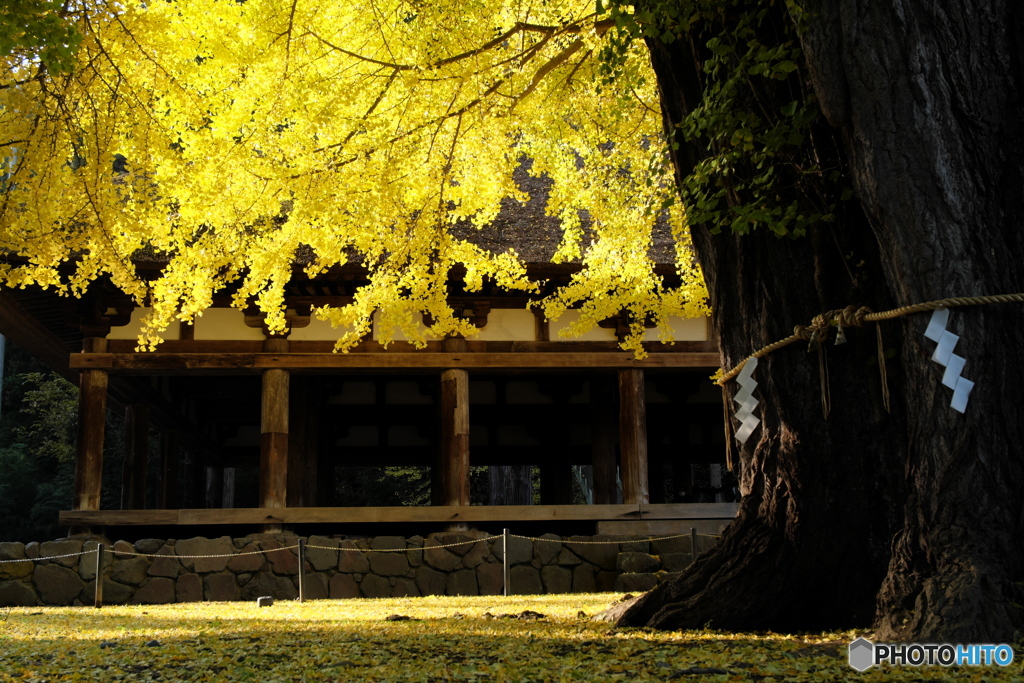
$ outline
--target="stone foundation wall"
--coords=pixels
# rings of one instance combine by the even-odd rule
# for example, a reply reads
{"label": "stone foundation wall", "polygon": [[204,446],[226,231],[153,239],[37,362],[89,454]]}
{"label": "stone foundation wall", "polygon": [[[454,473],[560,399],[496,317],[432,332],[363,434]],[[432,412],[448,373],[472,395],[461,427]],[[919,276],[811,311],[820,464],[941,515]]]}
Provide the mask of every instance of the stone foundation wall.
{"label": "stone foundation wall", "polygon": [[[133,544],[123,541],[108,545],[103,572],[103,602],[110,604],[150,604],[179,602],[249,600],[268,595],[280,599],[298,598],[298,549],[280,550],[298,544],[297,536],[262,534],[240,538],[143,539]],[[307,538],[305,591],[307,599],[436,595],[497,595],[503,593],[503,541],[479,531],[404,537],[355,538],[314,536]],[[509,543],[512,593],[525,594],[613,591],[634,592],[647,590],[686,567],[691,561],[689,537],[650,541],[607,536],[565,537],[547,535],[535,540],[512,536]],[[0,543],[0,560],[25,560],[0,563],[0,605],[92,605],[95,593],[97,541],[71,538],[41,543]],[[698,554],[717,539],[701,535]],[[407,552],[355,552],[398,548]],[[72,555],[44,561],[36,558]]]}

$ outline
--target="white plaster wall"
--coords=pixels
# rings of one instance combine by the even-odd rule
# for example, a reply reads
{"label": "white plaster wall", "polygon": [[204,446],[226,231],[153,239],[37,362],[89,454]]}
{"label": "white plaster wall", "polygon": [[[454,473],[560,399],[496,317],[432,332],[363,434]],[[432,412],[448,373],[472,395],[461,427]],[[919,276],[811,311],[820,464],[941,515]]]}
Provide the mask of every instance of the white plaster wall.
{"label": "white plaster wall", "polygon": [[261,341],[265,338],[261,329],[250,327],[245,324],[244,315],[241,310],[233,308],[209,308],[196,318],[194,340],[244,340]]}
{"label": "white plaster wall", "polygon": [[288,338],[289,340],[302,341],[329,341],[336,342],[342,335],[344,331],[340,328],[335,328],[327,321],[321,320],[312,314],[308,325],[300,328],[292,328]]}
{"label": "white plaster wall", "polygon": [[[696,318],[685,318],[670,316],[668,322],[676,341],[707,341],[707,317],[703,316]],[[658,328],[645,330],[644,341],[660,341]]]}
{"label": "white plaster wall", "polygon": [[534,314],[530,310],[508,309],[492,309],[488,314],[486,326],[480,329],[479,335],[473,338],[481,340],[508,341],[534,341],[536,337],[536,326]]}
{"label": "white plaster wall", "polygon": [[[132,310],[130,322],[127,325],[119,327],[113,327],[107,337],[109,339],[126,340],[136,340],[141,331],[142,326],[141,322],[142,318],[149,314],[151,309],[148,307],[138,307]],[[176,321],[161,335],[164,340],[176,340],[180,338],[180,330],[178,322]]]}

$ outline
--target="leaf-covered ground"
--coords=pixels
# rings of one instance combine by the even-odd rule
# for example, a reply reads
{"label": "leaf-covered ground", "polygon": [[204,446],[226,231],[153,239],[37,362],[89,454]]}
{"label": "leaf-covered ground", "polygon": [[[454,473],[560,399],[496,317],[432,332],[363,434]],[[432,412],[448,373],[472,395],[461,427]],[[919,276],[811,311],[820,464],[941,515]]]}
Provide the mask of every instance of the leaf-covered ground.
{"label": "leaf-covered ground", "polygon": [[335,680],[378,681],[747,681],[938,680],[1021,681],[1021,652],[1010,667],[872,669],[860,675],[847,666],[847,644],[859,634],[849,632],[817,635],[733,634],[711,631],[666,633],[643,630],[621,630],[589,619],[620,596],[607,594],[495,597],[438,597],[277,603],[262,609],[251,603],[198,603],[156,606],[0,609],[0,680],[330,681]]}

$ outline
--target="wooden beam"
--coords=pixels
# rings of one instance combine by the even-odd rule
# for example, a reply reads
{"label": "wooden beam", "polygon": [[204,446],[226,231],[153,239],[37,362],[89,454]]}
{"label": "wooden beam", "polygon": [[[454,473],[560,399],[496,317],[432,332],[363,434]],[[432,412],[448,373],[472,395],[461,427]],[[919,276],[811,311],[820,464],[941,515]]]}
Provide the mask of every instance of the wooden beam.
{"label": "wooden beam", "polygon": [[179,525],[250,524],[256,525],[333,523],[339,524],[454,522],[555,521],[640,520],[640,508],[636,505],[511,505],[507,506],[346,507],[262,508],[151,510],[134,513],[127,511],[61,511],[58,522],[63,526],[76,525],[98,525],[117,526],[166,524]]}
{"label": "wooden beam", "polygon": [[623,488],[623,502],[627,504],[649,504],[648,461],[646,427],[646,410],[644,376],[642,369],[619,370],[619,407],[621,477]]}
{"label": "wooden beam", "polygon": [[101,501],[103,454],[108,376],[104,370],[90,370],[81,373],[80,380],[78,426],[73,506],[74,510],[99,510]]}
{"label": "wooden beam", "polygon": [[731,519],[737,515],[739,503],[703,503],[699,504],[633,505],[543,505],[472,506],[378,507],[321,507],[265,509],[260,508],[158,510],[134,511],[61,511],[59,517],[60,526],[199,525],[227,524],[384,523],[540,521],[655,520],[709,520]]}
{"label": "wooden beam", "polygon": [[78,381],[77,373],[68,367],[69,348],[50,330],[35,317],[26,312],[11,293],[0,290],[0,333],[66,379],[74,383]]}
{"label": "wooden beam", "polygon": [[145,502],[149,441],[149,410],[147,404],[133,403],[125,406],[124,438],[125,450],[122,477],[122,485],[121,508],[128,510],[140,510],[146,507]]}
{"label": "wooden beam", "polygon": [[[283,369],[273,368],[264,371],[262,386],[260,492],[261,508],[277,508],[286,506],[287,498],[289,408],[289,372]],[[274,339],[266,341],[268,346],[286,345],[288,341]]]}
{"label": "wooden beam", "polygon": [[426,373],[455,368],[506,370],[515,369],[531,370],[658,368],[717,368],[718,353],[667,353],[651,354],[643,360],[636,360],[631,353],[619,352],[556,353],[518,352],[512,353],[450,353],[446,352],[398,353],[360,353],[338,354],[308,353],[111,353],[72,354],[69,365],[77,370],[102,369],[118,374],[164,374],[213,373],[236,374],[253,373],[268,369],[338,371],[357,369],[397,370]]}
{"label": "wooden beam", "polygon": [[441,449],[438,467],[438,479],[439,489],[436,501],[439,505],[452,506],[468,506],[470,501],[469,476],[470,451],[469,446],[469,383],[468,372],[463,369],[450,369],[443,372],[441,378]]}
{"label": "wooden beam", "polygon": [[736,502],[727,503],[687,503],[665,504],[640,504],[641,519],[718,519],[735,517],[738,513],[740,504]]}
{"label": "wooden beam", "polygon": [[[565,340],[551,341],[545,338],[534,341],[504,341],[469,339],[464,340],[465,347],[458,352],[481,353],[544,353],[567,354],[592,353],[623,353],[615,341],[579,341]],[[204,353],[209,354],[232,353],[256,354],[264,352],[264,342],[257,340],[194,340],[181,339],[163,341],[156,352],[167,354],[183,354]],[[406,341],[395,341],[385,347],[379,341],[365,340],[356,344],[346,355],[378,354],[433,353],[445,351],[444,340],[431,340],[421,349]],[[719,348],[715,342],[695,341],[681,341],[671,344],[656,342],[643,342],[643,348],[649,353],[667,353],[678,354],[701,353],[716,354]],[[314,354],[333,354],[335,341],[302,340],[289,342],[289,351],[293,353]],[[133,340],[108,340],[108,352],[134,354],[137,342]]]}

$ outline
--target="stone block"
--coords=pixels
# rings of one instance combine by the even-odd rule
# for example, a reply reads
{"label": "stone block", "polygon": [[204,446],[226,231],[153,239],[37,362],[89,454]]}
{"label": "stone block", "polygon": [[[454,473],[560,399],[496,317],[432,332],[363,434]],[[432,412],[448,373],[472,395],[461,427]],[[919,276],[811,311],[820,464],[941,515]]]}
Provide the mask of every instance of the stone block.
{"label": "stone block", "polygon": [[325,571],[337,567],[338,559],[338,550],[339,544],[337,540],[328,537],[315,535],[309,537],[307,541],[306,554],[306,559],[315,571]]}
{"label": "stone block", "polygon": [[329,595],[331,599],[339,599],[356,598],[361,597],[358,584],[350,574],[339,573],[330,578],[329,585]]}
{"label": "stone block", "polygon": [[150,564],[149,558],[136,556],[129,559],[115,560],[112,564],[109,576],[112,580],[129,585],[136,586],[140,586],[146,577]]}
{"label": "stone block", "polygon": [[[407,554],[408,560],[411,567],[417,567],[421,566],[423,561],[422,558],[423,557],[422,550],[410,550]],[[422,537],[417,535],[407,539],[407,547],[411,549],[422,549],[424,541]]]}
{"label": "stone block", "polygon": [[136,552],[133,544],[123,540],[117,540],[111,548],[111,551],[115,560],[122,560],[134,557]]}
{"label": "stone block", "polygon": [[612,592],[615,588],[615,583],[618,575],[614,572],[606,571],[598,571],[595,577],[597,592]]}
{"label": "stone block", "polygon": [[250,573],[257,572],[264,568],[266,560],[263,554],[255,544],[250,542],[239,549],[237,554],[228,560],[227,567],[230,571],[237,573]]}
{"label": "stone block", "polygon": [[261,548],[264,552],[264,555],[270,566],[271,571],[275,574],[285,576],[298,576],[298,556],[287,549],[290,544],[274,539],[267,539],[260,543]]}
{"label": "stone block", "polygon": [[354,540],[342,540],[339,545],[341,550],[340,551],[338,565],[338,571],[352,574],[355,573],[368,573],[370,566],[366,555]]}
{"label": "stone block", "polygon": [[616,538],[608,535],[598,535],[590,537],[574,536],[570,538],[567,547],[580,558],[604,570],[611,571],[616,570],[616,564],[618,553],[618,542]]}
{"label": "stone block", "polygon": [[592,566],[588,564],[579,564],[572,569],[572,590],[576,593],[592,593],[597,591],[597,586],[595,578],[595,572]]}
{"label": "stone block", "polygon": [[660,556],[662,567],[669,572],[680,572],[684,570],[691,564],[692,558],[690,552],[671,553],[665,554]]}
{"label": "stone block", "polygon": [[[509,541],[509,559],[511,565],[522,564],[527,564],[532,562],[534,553],[533,543],[530,539],[517,536],[510,536]],[[503,562],[504,552],[504,538],[496,540],[493,552],[499,562]]]}
{"label": "stone block", "polygon": [[164,540],[148,538],[138,540],[133,545],[135,552],[146,554],[156,554],[165,544]]}
{"label": "stone block", "polygon": [[667,554],[682,553],[684,552],[689,553],[690,549],[690,540],[689,536],[678,536],[661,540],[651,540],[651,554],[662,556]]}
{"label": "stone block", "polygon": [[69,605],[81,594],[84,584],[78,573],[66,567],[55,564],[47,564],[36,567],[32,578],[41,601],[45,604],[56,605]]}
{"label": "stone block", "polygon": [[449,574],[446,578],[445,593],[448,595],[469,596],[478,595],[478,588],[476,576],[476,572],[471,569],[463,569]]}
{"label": "stone block", "polygon": [[25,544],[18,542],[0,542],[0,560],[10,560],[26,558],[27,557]]}
{"label": "stone block", "polygon": [[485,539],[489,534],[478,531],[467,531],[455,533],[445,533],[431,534],[427,540],[433,540],[439,545],[452,545],[448,550],[461,557],[466,555],[476,545],[471,541]]}
{"label": "stone block", "polygon": [[[43,558],[79,553],[83,550],[83,545],[82,541],[75,539],[63,539],[59,540],[43,542],[40,546],[40,557]],[[74,567],[78,565],[80,556],[71,556],[53,560],[52,562],[68,568]]]}
{"label": "stone block", "polygon": [[629,593],[644,592],[650,590],[656,586],[658,582],[656,574],[651,573],[637,573],[633,574],[621,574],[615,579],[614,590],[618,592],[631,592]]}
{"label": "stone block", "polygon": [[[113,581],[108,578],[103,578],[103,604],[108,605],[119,605],[128,604],[136,591],[136,587],[123,584]],[[93,604],[95,596],[95,579],[86,584],[79,599],[87,598],[89,604]]]}
{"label": "stone block", "polygon": [[246,585],[241,588],[240,597],[243,601],[255,600],[259,597],[270,596],[277,600],[295,600],[298,596],[298,590],[291,578],[284,576],[279,576],[269,572],[258,572]]}
{"label": "stone block", "polygon": [[33,541],[25,545],[25,556],[31,559],[37,559],[40,555],[40,543]]}
{"label": "stone block", "polygon": [[402,577],[397,579],[392,589],[392,597],[418,597],[420,594],[418,587],[412,579]]}
{"label": "stone block", "polygon": [[395,576],[406,576],[410,568],[408,561],[404,552],[372,552],[368,553],[368,558],[370,566],[370,570],[373,574],[390,577]]}
{"label": "stone block", "polygon": [[542,567],[540,571],[542,582],[546,593],[551,594],[557,594],[570,593],[572,589],[572,574],[570,570],[566,568],[552,565]]}
{"label": "stone block", "polygon": [[579,565],[584,562],[577,555],[567,548],[563,547],[560,552],[555,562],[558,566],[573,567]]}
{"label": "stone block", "polygon": [[534,561],[542,565],[548,565],[554,563],[563,548],[562,538],[549,532],[540,537],[540,539],[533,542],[534,550]]}
{"label": "stone block", "polygon": [[[86,553],[79,558],[78,571],[80,578],[87,581],[95,578],[96,574],[96,550],[98,545],[98,541],[90,540],[83,543],[82,550]],[[113,562],[113,557],[110,551],[110,545],[106,545],[103,557],[103,566],[104,572],[108,571]]]}
{"label": "stone block", "polygon": [[170,546],[164,545],[155,553],[158,557],[153,558],[147,572],[151,576],[170,578],[176,578],[183,569],[173,550]]}
{"label": "stone block", "polygon": [[[213,539],[197,537],[177,541],[175,545],[175,553],[187,571],[199,573],[223,572],[235,551],[231,538],[225,535],[219,538]],[[212,557],[192,558],[184,556],[210,556],[213,555],[226,555],[226,557]]]}
{"label": "stone block", "polygon": [[434,570],[427,566],[422,566],[416,570],[415,581],[421,595],[443,595],[445,591],[445,574]]}
{"label": "stone block", "polygon": [[130,602],[134,604],[169,604],[175,602],[175,583],[172,579],[164,577],[157,576],[149,579],[149,581],[136,591],[132,597]]}
{"label": "stone block", "polygon": [[619,552],[621,553],[632,552],[650,554],[650,544],[648,539],[631,539],[628,537],[622,537],[619,544]]}
{"label": "stone block", "polygon": [[383,598],[392,596],[392,588],[390,583],[387,579],[371,574],[367,574],[360,583],[360,590],[363,596],[367,598]]}
{"label": "stone block", "polygon": [[[17,581],[28,578],[33,572],[35,568],[35,563],[26,559],[25,561],[17,562],[5,562],[0,565],[0,581]],[[2,559],[9,560],[20,559],[14,557],[1,558]]]}
{"label": "stone block", "polygon": [[543,594],[544,590],[539,571],[530,565],[519,565],[511,568],[510,575],[511,593],[518,595],[526,594],[531,595]]}
{"label": "stone block", "polygon": [[0,607],[23,606],[36,606],[39,602],[38,597],[30,584],[22,581],[0,581]]}
{"label": "stone block", "polygon": [[461,557],[448,549],[437,547],[442,544],[434,538],[429,538],[424,541],[424,548],[423,553],[424,563],[443,572],[449,572],[453,570],[461,564]]}
{"label": "stone block", "polygon": [[496,563],[485,563],[476,567],[478,591],[480,595],[503,595],[504,588],[503,571],[503,566]]}
{"label": "stone block", "polygon": [[617,562],[617,568],[620,573],[630,574],[653,573],[661,567],[659,560],[648,554],[639,552],[623,552],[618,555]]}
{"label": "stone block", "polygon": [[465,568],[474,568],[483,563],[490,554],[490,548],[487,542],[483,541],[478,541],[462,559],[462,563]]}
{"label": "stone block", "polygon": [[178,577],[176,583],[176,601],[180,603],[185,602],[199,602],[203,600],[203,588],[201,579],[198,574],[192,573],[185,573]]}
{"label": "stone block", "polygon": [[307,573],[305,577],[304,596],[304,600],[319,600],[328,598],[328,579],[324,574],[318,573]]}
{"label": "stone block", "polygon": [[233,601],[238,599],[239,590],[235,575],[229,571],[225,571],[206,575],[203,579],[204,585],[204,596],[205,600],[214,602]]}
{"label": "stone block", "polygon": [[369,548],[376,550],[405,550],[407,546],[406,540],[402,537],[396,536],[381,536],[369,540]]}

